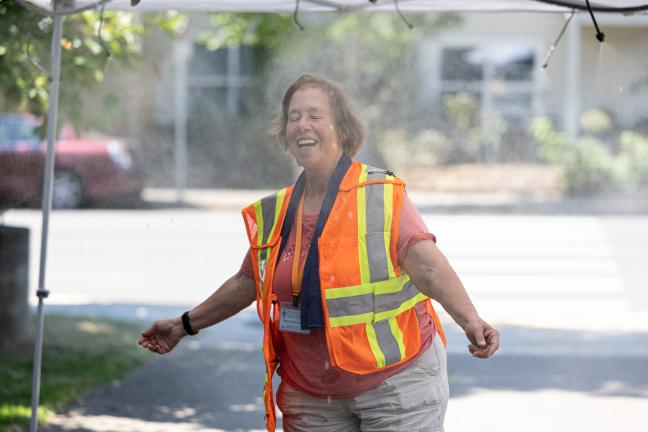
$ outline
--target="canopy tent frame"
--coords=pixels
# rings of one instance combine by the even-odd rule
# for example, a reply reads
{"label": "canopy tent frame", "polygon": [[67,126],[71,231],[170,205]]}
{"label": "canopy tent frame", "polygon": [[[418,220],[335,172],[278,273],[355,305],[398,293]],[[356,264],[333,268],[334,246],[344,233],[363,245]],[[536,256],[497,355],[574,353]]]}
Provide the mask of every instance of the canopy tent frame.
{"label": "canopy tent frame", "polygon": [[150,12],[166,10],[229,12],[262,12],[275,13],[296,11],[298,6],[303,11],[359,12],[376,11],[442,12],[543,12],[564,13],[576,10],[601,13],[636,14],[648,12],[648,5],[628,0],[629,6],[609,6],[600,2],[590,5],[588,0],[498,0],[486,2],[482,0],[326,0],[191,0],[179,1],[153,0],[140,2],[136,0],[15,0],[21,5],[32,12],[53,17],[53,30],[51,48],[51,69],[48,79],[50,84],[47,126],[47,150],[43,183],[41,236],[38,289],[36,293],[38,300],[32,383],[32,413],[30,423],[30,432],[36,432],[40,394],[42,353],[44,321],[44,301],[49,295],[45,282],[50,215],[51,211],[54,168],[54,152],[57,129],[61,60],[61,41],[64,16],[103,7],[107,10],[127,10],[139,12]]}
{"label": "canopy tent frame", "polygon": [[[54,173],[54,144],[57,134],[58,105],[59,99],[61,59],[61,46],[60,41],[62,36],[64,15],[55,15],[53,19],[53,30],[51,48],[52,61],[50,74],[48,78],[50,85],[47,127],[47,146],[44,177],[43,182],[41,243],[39,265],[39,280],[37,294],[38,300],[35,345],[33,362],[32,385],[32,415],[30,421],[30,431],[37,432],[38,410],[40,395],[42,352],[44,321],[44,300],[50,295],[45,284],[47,252],[49,233],[49,222],[52,204],[53,181]],[[61,0],[54,0],[54,10],[57,10]]]}
{"label": "canopy tent frame", "polygon": [[323,12],[321,11],[338,12],[393,11],[399,9],[412,12],[452,12],[550,12],[591,11],[599,13],[631,14],[648,13],[648,4],[643,0],[624,0],[624,5],[617,5],[611,0],[601,0],[591,3],[587,0],[492,0],[488,1],[478,0],[184,0],[63,0],[61,4],[72,3],[77,7],[57,10],[47,5],[52,5],[59,0],[18,0],[24,7],[34,12],[51,16],[71,14],[100,7],[105,5],[107,10],[126,10],[142,12],[152,12],[164,10],[239,12],[262,12],[273,13],[294,11],[298,5],[302,11]]}

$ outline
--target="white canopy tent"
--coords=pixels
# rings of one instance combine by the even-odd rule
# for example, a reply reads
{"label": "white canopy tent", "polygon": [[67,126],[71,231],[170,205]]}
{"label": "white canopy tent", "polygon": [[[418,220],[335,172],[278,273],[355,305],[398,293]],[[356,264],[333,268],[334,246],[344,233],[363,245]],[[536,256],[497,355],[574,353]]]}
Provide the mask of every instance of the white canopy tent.
{"label": "white canopy tent", "polygon": [[[442,11],[470,12],[568,12],[574,9],[587,11],[587,0],[396,0],[228,0],[79,0],[75,0],[71,9],[92,8],[105,3],[107,10],[132,10],[142,12],[158,12],[164,10],[179,10],[189,12],[266,12],[270,13],[293,12],[298,2],[300,10],[316,12],[355,11],[394,11],[397,3],[401,11],[423,12]],[[590,2],[593,12],[638,13],[648,8],[645,0],[601,0]],[[33,0],[28,2],[45,10],[53,11],[53,0]]]}
{"label": "white canopy tent", "polygon": [[15,0],[31,12],[53,17],[54,25],[51,50],[50,93],[47,126],[47,152],[43,190],[41,248],[40,252],[37,320],[33,371],[31,432],[37,431],[37,414],[40,392],[44,300],[50,294],[45,285],[49,217],[51,209],[52,183],[54,168],[54,142],[56,131],[60,77],[61,43],[63,17],[86,10],[106,9],[139,12],[157,12],[171,10],[187,12],[264,12],[268,13],[309,12],[369,12],[373,11],[436,12],[490,12],[494,13],[513,12],[568,13],[574,10],[628,15],[633,14],[648,14],[648,0],[602,0],[590,2],[585,0],[307,0]]}

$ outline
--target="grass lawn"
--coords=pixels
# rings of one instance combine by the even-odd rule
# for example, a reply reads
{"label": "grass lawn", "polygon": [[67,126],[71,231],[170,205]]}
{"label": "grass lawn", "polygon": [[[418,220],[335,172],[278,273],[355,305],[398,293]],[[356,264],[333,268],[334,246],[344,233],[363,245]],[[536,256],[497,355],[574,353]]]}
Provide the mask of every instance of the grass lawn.
{"label": "grass lawn", "polygon": [[[90,319],[75,317],[49,316],[45,316],[45,323],[39,420],[43,421],[66,402],[71,401],[85,391],[96,386],[109,383],[124,376],[133,369],[141,365],[149,358],[149,354],[135,343],[141,328],[137,325],[94,318]],[[28,430],[31,413],[31,399],[33,342],[25,352],[13,355],[0,355],[0,431],[10,431]]]}

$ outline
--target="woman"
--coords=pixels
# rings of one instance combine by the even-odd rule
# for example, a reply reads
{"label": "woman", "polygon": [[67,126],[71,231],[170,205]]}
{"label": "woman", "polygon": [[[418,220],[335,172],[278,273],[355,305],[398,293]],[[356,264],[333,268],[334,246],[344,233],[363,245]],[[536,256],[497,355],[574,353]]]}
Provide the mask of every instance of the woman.
{"label": "woman", "polygon": [[240,271],[200,305],[179,317],[156,322],[139,338],[139,344],[158,354],[168,353],[184,337],[230,317],[257,300],[257,308],[264,327],[263,348],[267,371],[265,392],[267,430],[276,428],[271,378],[276,368],[282,379],[277,395],[285,431],[442,431],[448,396],[448,389],[444,333],[429,298],[437,300],[466,333],[472,355],[483,359],[492,356],[499,346],[499,333],[479,317],[460,281],[439,249],[407,195],[402,181],[390,172],[350,161],[364,142],[365,132],[346,92],[337,84],[313,75],[302,75],[286,89],[273,133],[304,170],[295,184],[257,202],[242,210],[250,246]]}

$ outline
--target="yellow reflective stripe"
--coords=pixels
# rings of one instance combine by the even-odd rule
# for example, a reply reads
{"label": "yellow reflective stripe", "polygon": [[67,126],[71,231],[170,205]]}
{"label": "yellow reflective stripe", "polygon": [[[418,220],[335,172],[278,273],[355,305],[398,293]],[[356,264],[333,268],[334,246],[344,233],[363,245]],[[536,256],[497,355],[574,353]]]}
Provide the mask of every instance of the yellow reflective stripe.
{"label": "yellow reflective stripe", "polygon": [[262,201],[260,200],[253,204],[256,219],[257,227],[257,245],[259,246],[263,244],[263,229],[264,225],[262,209]]}
{"label": "yellow reflective stripe", "polygon": [[405,357],[406,352],[403,333],[398,324],[395,317],[391,317],[388,321],[391,331],[391,332],[395,339],[398,345],[400,354],[400,358],[402,361]]}
{"label": "yellow reflective stripe", "polygon": [[365,323],[369,323],[373,322],[374,314],[373,312],[367,312],[367,313],[355,315],[348,316],[334,317],[329,317],[329,323],[331,327],[335,327],[346,326]]}
{"label": "yellow reflective stripe", "polygon": [[[384,186],[384,241],[387,260],[388,272],[390,278],[397,277],[394,271],[390,253],[391,241],[391,230],[393,215],[393,183],[386,183]],[[393,181],[393,176],[387,176],[387,180]]]}
{"label": "yellow reflective stripe", "polygon": [[[262,201],[260,200],[255,202],[253,206],[255,214],[257,226],[257,246],[261,246],[263,243],[263,229],[264,223],[262,209]],[[259,280],[259,286],[261,295],[263,295],[264,287],[264,265],[262,257],[263,249],[259,248],[257,251],[257,257]]]}
{"label": "yellow reflective stripe", "polygon": [[334,288],[325,289],[325,298],[328,299],[349,297],[373,293],[377,295],[394,293],[400,291],[405,284],[409,281],[409,277],[406,273],[398,277],[374,283],[363,284],[354,286]]}
{"label": "yellow reflective stripe", "polygon": [[376,360],[376,364],[378,368],[385,368],[385,357],[381,349],[380,349],[375,330],[371,322],[366,323],[366,329],[367,337],[369,344]]}
{"label": "yellow reflective stripe", "polygon": [[423,294],[419,293],[417,295],[399,305],[398,307],[385,311],[378,312],[372,311],[351,315],[345,315],[333,316],[330,312],[328,319],[331,327],[335,327],[352,325],[369,322],[376,322],[394,317],[412,308],[419,302],[427,299],[428,297]]}
{"label": "yellow reflective stripe", "polygon": [[[277,228],[277,222],[282,208],[286,193],[287,188],[285,188],[280,190],[277,194],[276,201],[275,212],[272,231],[271,230],[270,238],[273,238],[274,232]],[[269,238],[267,241],[270,242]]]}
{"label": "yellow reflective stripe", "polygon": [[401,290],[405,284],[409,281],[409,276],[403,273],[401,276],[383,281],[374,284],[374,291],[375,295],[388,294],[395,293]]}
{"label": "yellow reflective stripe", "polygon": [[397,308],[390,310],[377,313],[374,316],[374,321],[378,321],[389,318],[394,317],[407,310],[413,307],[419,302],[429,298],[423,294],[419,293],[414,297],[408,300],[403,303]]}
{"label": "yellow reflective stripe", "polygon": [[[370,277],[369,260],[367,251],[366,236],[366,193],[365,189],[361,187],[356,189],[357,199],[357,213],[358,235],[358,253],[361,281],[362,285],[371,281]],[[359,182],[367,181],[367,166],[362,164],[362,170],[359,178]]]}
{"label": "yellow reflective stripe", "polygon": [[325,289],[325,295],[326,299],[342,298],[346,297],[350,297],[360,295],[370,294],[374,292],[373,284],[365,284],[361,285],[347,287]]}
{"label": "yellow reflective stripe", "polygon": [[363,182],[367,181],[368,175],[368,166],[364,164],[363,163],[362,168],[359,178],[359,183],[363,183]]}

